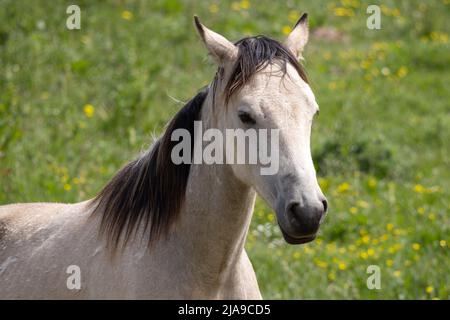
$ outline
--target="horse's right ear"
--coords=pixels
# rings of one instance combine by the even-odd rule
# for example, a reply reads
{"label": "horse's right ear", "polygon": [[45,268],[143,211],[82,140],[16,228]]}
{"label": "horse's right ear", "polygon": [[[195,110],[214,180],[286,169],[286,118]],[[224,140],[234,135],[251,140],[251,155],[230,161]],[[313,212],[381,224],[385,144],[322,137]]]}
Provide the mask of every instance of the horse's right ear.
{"label": "horse's right ear", "polygon": [[229,61],[232,61],[237,58],[238,52],[238,48],[231,42],[221,35],[209,29],[202,24],[197,16],[194,16],[194,20],[196,28],[204,43],[209,52],[213,57],[218,64],[223,64]]}
{"label": "horse's right ear", "polygon": [[301,58],[303,50],[308,41],[309,34],[308,21],[308,16],[305,12],[298,21],[291,32],[288,36],[284,43],[286,47],[290,49],[293,54],[298,58]]}

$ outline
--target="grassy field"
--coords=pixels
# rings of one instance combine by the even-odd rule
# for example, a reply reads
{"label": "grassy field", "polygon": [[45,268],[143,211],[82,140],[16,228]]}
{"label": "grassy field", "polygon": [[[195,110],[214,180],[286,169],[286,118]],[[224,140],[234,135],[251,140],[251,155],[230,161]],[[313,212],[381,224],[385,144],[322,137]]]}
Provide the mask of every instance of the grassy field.
{"label": "grassy field", "polygon": [[[316,242],[301,246],[289,246],[282,239],[272,211],[260,200],[257,204],[247,245],[264,298],[342,299],[448,299],[450,295],[450,187],[450,98],[449,37],[450,1],[369,1],[381,6],[381,30],[369,30],[366,26],[368,2],[356,0],[326,1],[196,1],[192,0],[106,1],[71,1],[81,6],[81,30],[68,31],[66,25],[68,1],[48,1],[0,0],[0,203],[43,201],[74,202],[93,197],[119,168],[150,143],[151,135],[159,132],[181,106],[169,97],[186,101],[211,80],[215,71],[193,28],[192,16],[197,13],[205,24],[235,40],[247,35],[265,34],[281,40],[302,12],[309,12],[312,35],[305,54],[305,63],[321,112],[313,127],[312,148],[321,187],[329,199],[330,211]],[[381,290],[369,290],[366,285],[368,265],[379,265],[381,272]]]}

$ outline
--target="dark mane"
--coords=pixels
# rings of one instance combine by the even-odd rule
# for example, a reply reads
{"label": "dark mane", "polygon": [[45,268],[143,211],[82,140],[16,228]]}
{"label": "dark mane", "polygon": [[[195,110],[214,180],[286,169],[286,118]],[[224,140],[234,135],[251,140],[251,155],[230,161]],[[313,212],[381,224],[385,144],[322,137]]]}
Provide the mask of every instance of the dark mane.
{"label": "dark mane", "polygon": [[93,216],[101,215],[100,233],[106,235],[109,244],[116,248],[121,240],[124,246],[140,224],[144,222],[145,230],[149,229],[149,245],[161,236],[166,235],[177,218],[184,202],[186,188],[190,170],[190,164],[174,164],[171,159],[172,148],[179,142],[171,141],[171,134],[175,129],[186,128],[193,137],[194,133],[194,121],[199,120],[201,108],[209,90],[204,89],[185,105],[170,122],[161,138],[157,140],[152,148],[137,159],[123,167],[93,200]]}
{"label": "dark mane", "polygon": [[274,63],[280,63],[282,74],[286,74],[286,65],[290,64],[295,68],[302,79],[308,84],[308,80],[305,71],[296,58],[284,45],[277,41],[264,36],[257,36],[244,38],[235,43],[239,50],[237,60],[234,65],[231,75],[226,85],[225,94],[225,101],[228,102],[232,95],[241,89],[251,78],[254,74],[263,69],[269,64]]}
{"label": "dark mane", "polygon": [[[201,108],[210,89],[203,90],[184,106],[170,122],[161,138],[157,140],[153,147],[137,159],[123,167],[91,202],[93,209],[92,215],[101,217],[100,233],[107,236],[108,243],[117,248],[119,243],[125,244],[143,222],[144,230],[149,230],[149,245],[169,232],[171,227],[177,219],[184,203],[186,190],[190,169],[190,164],[174,164],[171,159],[171,150],[178,143],[171,140],[171,134],[176,129],[183,128],[188,130],[193,137],[194,121],[199,120]],[[231,75],[226,84],[225,97],[226,102],[251,79],[253,75],[271,63],[280,63],[282,74],[286,74],[286,67],[288,63],[294,67],[304,81],[308,82],[305,72],[293,54],[279,42],[263,36],[243,38],[235,44],[239,50],[238,57],[233,67]],[[217,81],[222,80],[223,71],[220,67],[211,86],[214,100]]]}

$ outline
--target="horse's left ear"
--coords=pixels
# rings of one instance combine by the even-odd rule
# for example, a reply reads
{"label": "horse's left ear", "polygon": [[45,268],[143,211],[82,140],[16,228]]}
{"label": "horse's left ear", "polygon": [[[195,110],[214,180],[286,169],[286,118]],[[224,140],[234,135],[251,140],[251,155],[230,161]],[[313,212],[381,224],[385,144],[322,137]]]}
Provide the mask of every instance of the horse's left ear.
{"label": "horse's left ear", "polygon": [[301,58],[303,50],[308,41],[309,35],[308,20],[308,16],[305,12],[298,21],[291,32],[286,39],[284,43],[287,48],[291,50],[294,55],[298,58]]}
{"label": "horse's left ear", "polygon": [[194,20],[197,30],[210,54],[211,54],[217,63],[222,64],[226,63],[228,61],[232,61],[237,58],[238,54],[238,48],[231,42],[221,35],[209,29],[202,24],[197,16],[194,16]]}

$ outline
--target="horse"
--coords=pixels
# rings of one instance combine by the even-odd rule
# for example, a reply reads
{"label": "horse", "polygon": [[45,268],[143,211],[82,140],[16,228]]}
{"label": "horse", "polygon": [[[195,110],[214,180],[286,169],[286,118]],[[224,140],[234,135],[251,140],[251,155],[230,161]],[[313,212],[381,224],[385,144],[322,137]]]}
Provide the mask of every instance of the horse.
{"label": "horse", "polygon": [[[203,25],[196,15],[193,23],[209,54],[217,65],[217,72],[211,83],[193,98],[171,119],[161,136],[154,141],[150,148],[120,170],[94,198],[78,203],[27,203],[0,206],[0,299],[262,299],[253,266],[244,248],[257,193],[274,210],[284,239],[290,244],[302,244],[314,240],[327,210],[327,201],[318,184],[310,149],[311,125],[319,109],[304,69],[299,62],[308,39],[308,14],[303,14],[283,43],[264,36],[246,37],[234,43]],[[172,134],[179,128],[192,134],[196,120],[206,128],[214,128],[222,132],[226,129],[279,129],[279,166],[276,174],[264,175],[260,172],[262,164],[234,163],[215,164],[199,163],[173,163],[171,154],[176,145]]]}

